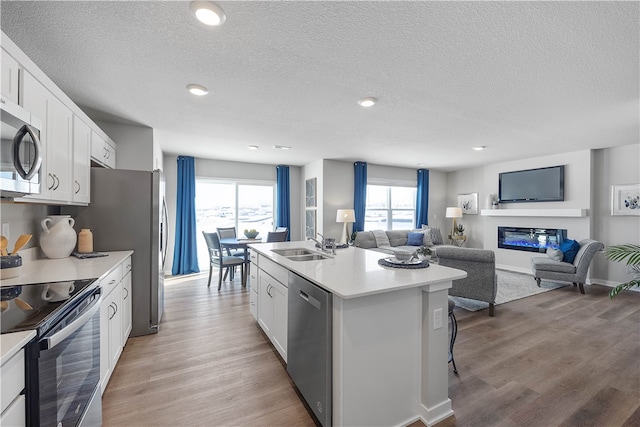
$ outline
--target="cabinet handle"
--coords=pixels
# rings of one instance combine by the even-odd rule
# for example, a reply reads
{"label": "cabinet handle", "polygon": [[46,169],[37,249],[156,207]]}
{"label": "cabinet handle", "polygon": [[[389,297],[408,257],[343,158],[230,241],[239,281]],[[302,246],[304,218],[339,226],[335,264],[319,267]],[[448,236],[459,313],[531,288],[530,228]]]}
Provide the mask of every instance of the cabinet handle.
{"label": "cabinet handle", "polygon": [[115,316],[116,312],[116,310],[114,306],[114,303],[111,303],[109,306],[109,308],[112,308],[114,310],[112,315],[109,316],[109,320],[110,320]]}
{"label": "cabinet handle", "polygon": [[5,104],[6,102],[4,98],[0,98],[0,103]]}
{"label": "cabinet handle", "polygon": [[108,151],[106,147],[103,147],[104,152],[103,157],[105,160],[107,157]]}
{"label": "cabinet handle", "polygon": [[123,300],[125,300],[129,297],[128,296],[129,293],[127,288],[123,288],[124,291],[126,291],[126,295],[123,298]]}
{"label": "cabinet handle", "polygon": [[52,182],[52,184],[46,188],[49,189],[47,190],[51,190],[54,186],[55,184],[55,180],[52,174],[50,173],[48,173],[48,177],[51,178]]}
{"label": "cabinet handle", "polygon": [[55,187],[53,189],[54,191],[58,189],[60,183],[59,179],[56,174],[53,174],[53,176],[55,180]]}
{"label": "cabinet handle", "polygon": [[75,194],[78,194],[80,190],[81,186],[80,188],[80,183],[76,180],[75,179],[76,186],[77,184],[77,190],[76,188]]}
{"label": "cabinet handle", "polygon": [[115,283],[116,281],[117,280],[113,279],[107,284],[110,285],[111,285]]}

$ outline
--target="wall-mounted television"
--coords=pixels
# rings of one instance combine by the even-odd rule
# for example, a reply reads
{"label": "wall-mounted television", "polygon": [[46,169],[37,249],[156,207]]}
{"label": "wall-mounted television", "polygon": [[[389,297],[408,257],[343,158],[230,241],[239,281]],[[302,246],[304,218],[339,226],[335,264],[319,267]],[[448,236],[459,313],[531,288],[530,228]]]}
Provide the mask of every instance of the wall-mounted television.
{"label": "wall-mounted television", "polygon": [[535,202],[564,201],[564,165],[557,166],[517,171],[505,172],[499,174],[499,203],[518,202]]}

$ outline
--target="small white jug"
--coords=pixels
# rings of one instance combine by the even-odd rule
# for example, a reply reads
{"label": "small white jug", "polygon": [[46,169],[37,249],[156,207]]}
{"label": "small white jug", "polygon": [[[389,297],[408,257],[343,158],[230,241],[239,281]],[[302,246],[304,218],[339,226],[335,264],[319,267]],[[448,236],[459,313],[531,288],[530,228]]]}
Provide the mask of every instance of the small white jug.
{"label": "small white jug", "polygon": [[77,237],[73,227],[75,223],[74,219],[67,215],[50,215],[41,222],[43,232],[40,237],[40,246],[47,257],[56,259],[69,257],[76,245]]}

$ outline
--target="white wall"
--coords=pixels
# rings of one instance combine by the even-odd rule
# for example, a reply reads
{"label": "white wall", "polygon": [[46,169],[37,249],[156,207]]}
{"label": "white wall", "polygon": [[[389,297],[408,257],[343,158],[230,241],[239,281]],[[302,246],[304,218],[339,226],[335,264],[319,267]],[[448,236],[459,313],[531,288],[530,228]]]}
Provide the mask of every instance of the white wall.
{"label": "white wall", "polygon": [[[594,191],[592,215],[593,238],[602,242],[607,246],[626,244],[640,244],[640,216],[611,216],[611,199],[612,185],[631,184],[640,183],[640,169],[638,165],[640,157],[640,144],[631,145],[598,150],[594,150],[594,180],[593,187]],[[632,278],[627,274],[624,263],[616,263],[609,261],[603,256],[597,256],[592,265],[592,274],[594,282],[612,285],[628,281]]]}
{"label": "white wall", "polygon": [[[354,167],[352,162],[348,162],[332,160],[324,160],[323,183],[323,224],[324,236],[335,238],[338,242],[341,236],[344,224],[336,222],[337,209],[353,209],[354,203]],[[352,230],[352,224],[348,224],[349,230]]]}
{"label": "white wall", "polygon": [[[270,165],[234,162],[206,159],[195,159],[195,177],[205,177],[219,179],[266,181],[276,183],[276,165]],[[176,201],[177,197],[177,155],[165,155],[163,159],[164,171],[166,182],[166,198],[169,216],[169,233],[167,259],[164,272],[170,273],[172,266],[175,238]],[[301,167],[290,166],[291,218],[291,240],[300,240],[300,217],[296,214],[295,207],[300,205],[300,195]]]}

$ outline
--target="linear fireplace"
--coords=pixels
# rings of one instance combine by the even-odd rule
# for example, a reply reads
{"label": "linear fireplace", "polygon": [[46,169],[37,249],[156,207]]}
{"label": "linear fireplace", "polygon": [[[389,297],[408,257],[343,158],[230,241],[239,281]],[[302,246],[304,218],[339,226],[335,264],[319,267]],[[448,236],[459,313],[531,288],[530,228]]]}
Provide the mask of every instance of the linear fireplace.
{"label": "linear fireplace", "polygon": [[519,227],[502,227],[498,226],[498,248],[535,252],[544,252],[550,247],[558,247],[561,242],[566,239],[567,233],[567,229],[550,229]]}

